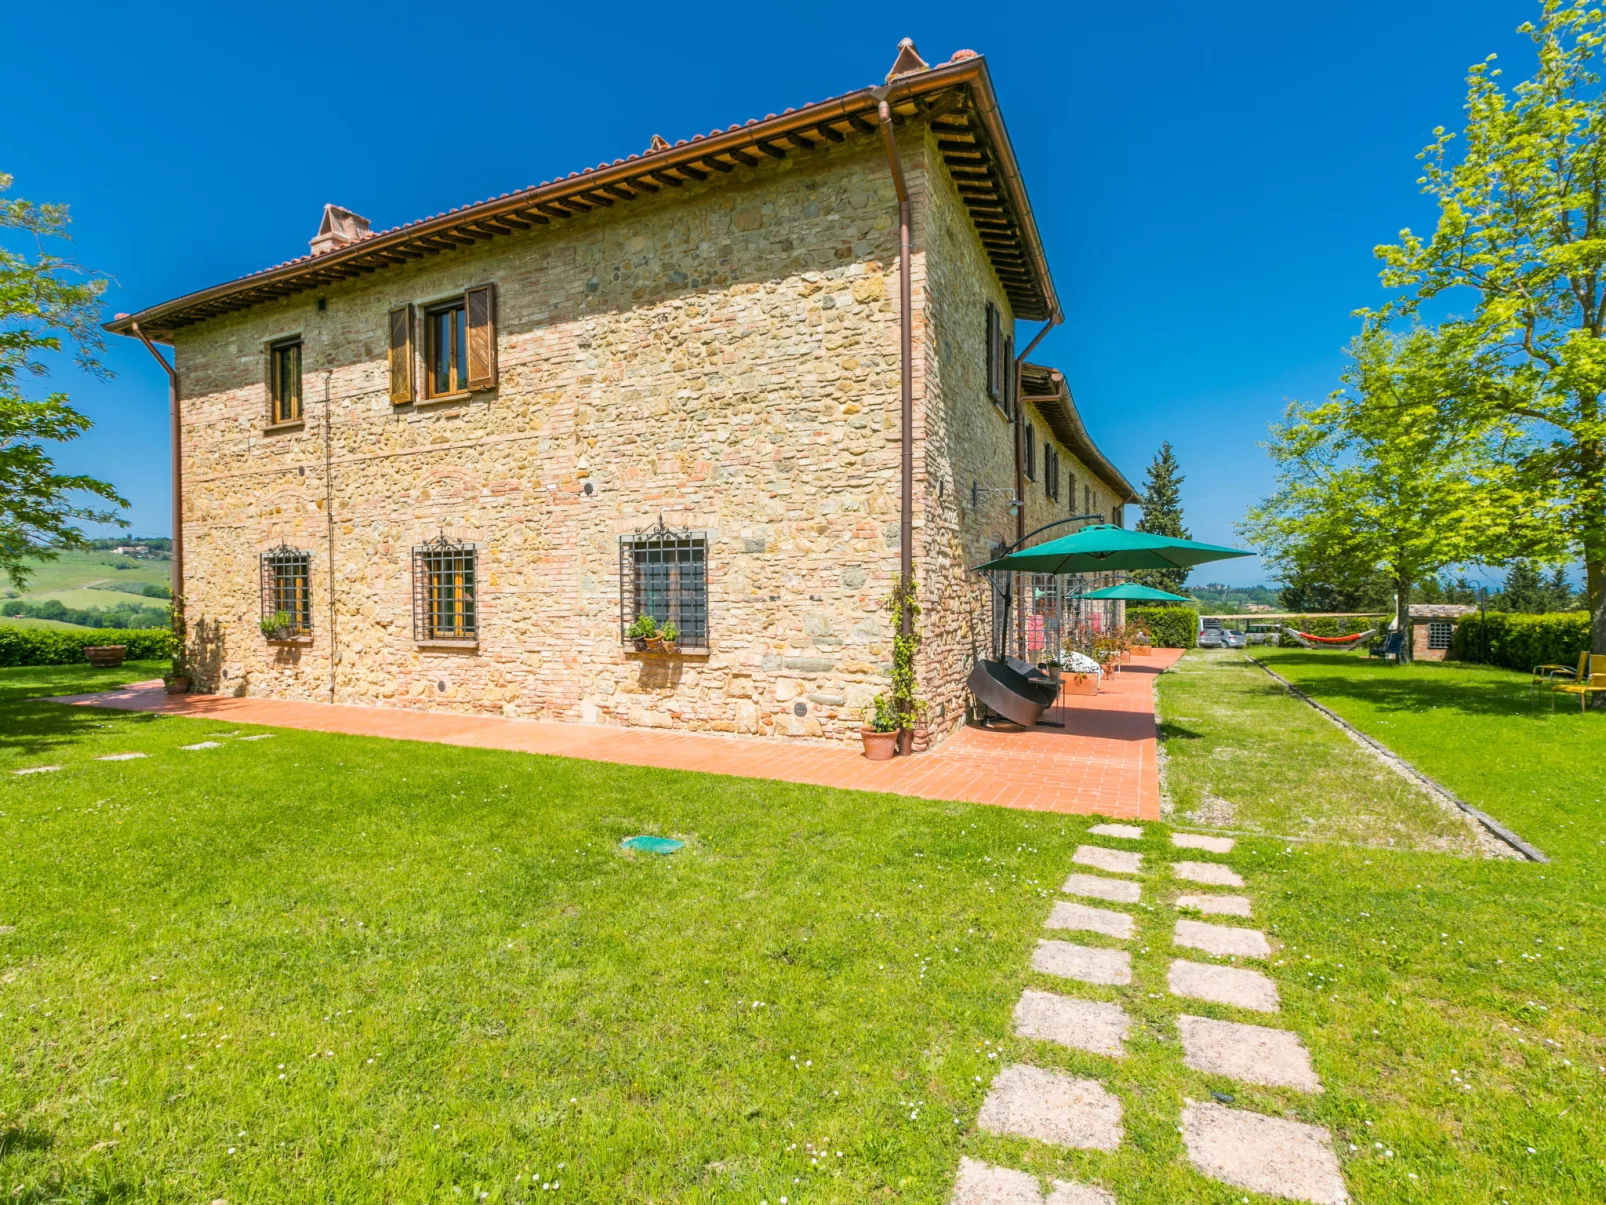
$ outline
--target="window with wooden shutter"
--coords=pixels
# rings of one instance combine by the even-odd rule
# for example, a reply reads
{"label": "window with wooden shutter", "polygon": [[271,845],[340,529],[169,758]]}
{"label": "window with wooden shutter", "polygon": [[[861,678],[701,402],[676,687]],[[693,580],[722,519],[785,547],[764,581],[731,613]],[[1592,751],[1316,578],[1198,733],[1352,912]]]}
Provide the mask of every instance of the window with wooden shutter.
{"label": "window with wooden shutter", "polygon": [[1013,337],[1003,337],[1001,341],[1002,374],[1002,406],[1006,416],[1015,417],[1017,399],[1015,395],[1016,387],[1015,368],[1013,356]]}
{"label": "window with wooden shutter", "polygon": [[996,402],[1000,397],[999,335],[1000,327],[998,310],[990,301],[985,304],[985,320],[986,390],[989,397]]}
{"label": "window with wooden shutter", "polygon": [[1037,474],[1035,432],[1032,424],[1028,422],[1025,426],[1024,439],[1024,474],[1027,480],[1036,480]]}
{"label": "window with wooden shutter", "polygon": [[465,297],[467,316],[467,390],[479,390],[494,388],[497,382],[496,363],[495,300],[495,284],[488,284],[467,290]]}
{"label": "window with wooden shutter", "polygon": [[414,401],[413,313],[410,305],[391,310],[389,316],[389,397],[393,405],[409,404]]}
{"label": "window with wooden shutter", "polygon": [[301,379],[302,343],[298,337],[271,343],[268,348],[268,366],[269,416],[270,426],[302,421],[302,384]]}

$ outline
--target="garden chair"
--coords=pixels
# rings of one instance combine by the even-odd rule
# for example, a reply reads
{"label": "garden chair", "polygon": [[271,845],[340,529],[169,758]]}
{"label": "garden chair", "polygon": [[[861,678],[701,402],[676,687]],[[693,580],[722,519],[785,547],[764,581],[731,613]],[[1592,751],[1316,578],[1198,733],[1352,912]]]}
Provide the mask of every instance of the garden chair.
{"label": "garden chair", "polygon": [[1393,632],[1388,634],[1386,638],[1381,645],[1373,646],[1368,649],[1368,658],[1374,657],[1385,659],[1392,657],[1398,660],[1403,643],[1403,634],[1399,632]]}
{"label": "garden chair", "polygon": [[1592,695],[1606,696],[1606,655],[1586,654],[1580,665],[1580,672],[1576,680],[1552,680],[1551,687],[1552,711],[1554,707],[1555,693],[1576,694],[1580,697],[1581,715],[1585,710]]}
{"label": "garden chair", "polygon": [[1588,662],[1590,654],[1586,652],[1580,654],[1577,667],[1554,663],[1541,664],[1533,667],[1530,682],[1530,701],[1532,701],[1535,688],[1542,685],[1548,688],[1559,678],[1565,680],[1576,681],[1587,677],[1589,670]]}

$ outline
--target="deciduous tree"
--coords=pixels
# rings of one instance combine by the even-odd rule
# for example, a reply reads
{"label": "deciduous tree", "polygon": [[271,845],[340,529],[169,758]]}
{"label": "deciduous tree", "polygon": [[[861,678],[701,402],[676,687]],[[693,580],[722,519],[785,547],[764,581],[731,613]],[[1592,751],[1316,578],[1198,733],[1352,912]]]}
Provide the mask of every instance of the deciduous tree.
{"label": "deciduous tree", "polygon": [[[98,358],[102,347],[97,320],[104,281],[45,249],[46,238],[65,238],[69,217],[65,206],[0,198],[0,276],[0,568],[19,588],[26,582],[28,556],[48,558],[61,548],[82,546],[85,537],[73,521],[121,522],[113,510],[79,504],[73,496],[86,494],[122,506],[127,505],[111,485],[88,476],[58,473],[45,445],[73,440],[91,426],[90,420],[70,406],[65,392],[53,392],[36,401],[25,397],[22,378],[48,375],[40,356],[71,346],[79,367],[97,375],[109,375]],[[0,172],[0,195],[9,189],[12,178]],[[9,244],[33,244],[27,250],[14,251]]]}

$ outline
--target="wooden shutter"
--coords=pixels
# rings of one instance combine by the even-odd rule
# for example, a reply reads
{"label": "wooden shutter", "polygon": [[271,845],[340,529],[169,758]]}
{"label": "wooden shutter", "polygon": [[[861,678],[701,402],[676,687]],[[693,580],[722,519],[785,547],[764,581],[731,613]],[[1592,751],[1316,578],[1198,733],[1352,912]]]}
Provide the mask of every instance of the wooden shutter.
{"label": "wooden shutter", "polygon": [[466,290],[467,330],[467,389],[481,390],[494,388],[497,384],[495,314],[495,287],[493,283]]}
{"label": "wooden shutter", "polygon": [[991,301],[985,304],[986,390],[989,397],[997,401],[999,394],[998,335],[998,313]]}
{"label": "wooden shutter", "polygon": [[1002,402],[1005,413],[1013,417],[1016,411],[1016,387],[1012,337],[1003,337],[1002,342],[1002,361],[1001,382],[1003,395]]}
{"label": "wooden shutter", "polygon": [[413,310],[409,305],[391,310],[389,316],[389,394],[392,405],[404,405],[414,401]]}

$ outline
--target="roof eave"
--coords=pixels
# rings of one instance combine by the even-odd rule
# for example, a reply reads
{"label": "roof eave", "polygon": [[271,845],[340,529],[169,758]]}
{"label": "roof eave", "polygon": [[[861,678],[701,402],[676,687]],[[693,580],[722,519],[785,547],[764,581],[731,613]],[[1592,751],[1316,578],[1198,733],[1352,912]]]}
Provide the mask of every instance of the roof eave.
{"label": "roof eave", "polygon": [[[1063,376],[1059,376],[1056,387],[1050,392],[1024,392],[1025,400],[1033,404],[1063,442],[1107,485],[1116,491],[1123,504],[1141,504],[1142,498],[1127,479],[1101,451],[1088,433]],[[1039,375],[1053,381],[1056,376],[1055,371],[1042,365],[1025,364],[1022,370],[1023,388],[1027,383],[1028,374]]]}
{"label": "roof eave", "polygon": [[[1040,311],[1021,316],[1057,319],[1061,312],[1019,168],[1003,122],[984,58],[979,56],[898,77],[885,86],[869,87],[787,113],[580,173],[376,235],[331,252],[294,261],[176,298],[102,324],[110,333],[129,334],[136,323],[153,339],[170,343],[173,329],[213,315],[178,319],[189,311],[245,293],[283,288],[285,296],[323,283],[307,279],[353,268],[372,272],[363,261],[403,255],[415,244],[500,217],[523,214],[580,193],[596,191],[735,151],[839,120],[873,114],[881,98],[894,105],[958,84],[973,89],[974,110],[998,154],[1003,182],[1016,213],[1022,241],[1030,259]],[[264,304],[276,298],[269,294],[249,304]],[[548,225],[550,214],[535,219]]]}

